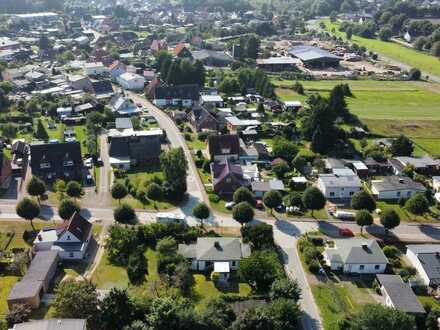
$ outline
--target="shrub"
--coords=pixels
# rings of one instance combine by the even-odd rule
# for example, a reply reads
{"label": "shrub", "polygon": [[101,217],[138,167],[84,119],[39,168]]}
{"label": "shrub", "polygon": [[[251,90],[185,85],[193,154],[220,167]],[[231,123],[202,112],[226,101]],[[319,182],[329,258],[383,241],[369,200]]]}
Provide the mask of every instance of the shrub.
{"label": "shrub", "polygon": [[306,238],[308,237],[303,236],[299,238],[297,243],[299,251],[302,253],[304,252],[305,248],[309,247],[313,247],[312,243]]}
{"label": "shrub", "polygon": [[314,236],[309,236],[308,238],[311,243],[315,246],[323,246],[324,244],[324,239],[322,237]]}
{"label": "shrub", "polygon": [[313,246],[309,246],[304,249],[303,254],[304,258],[306,263],[309,264],[314,260],[316,260],[320,255],[319,251]]}
{"label": "shrub", "polygon": [[213,193],[211,194],[209,194],[209,201],[214,203],[218,203],[220,201],[220,197],[217,194]]}
{"label": "shrub", "polygon": [[383,248],[383,251],[386,257],[392,259],[398,258],[401,254],[400,250],[399,250],[394,246],[388,245]]}
{"label": "shrub", "polygon": [[318,273],[321,267],[319,262],[317,260],[313,260],[308,264],[308,268],[310,272],[315,274]]}

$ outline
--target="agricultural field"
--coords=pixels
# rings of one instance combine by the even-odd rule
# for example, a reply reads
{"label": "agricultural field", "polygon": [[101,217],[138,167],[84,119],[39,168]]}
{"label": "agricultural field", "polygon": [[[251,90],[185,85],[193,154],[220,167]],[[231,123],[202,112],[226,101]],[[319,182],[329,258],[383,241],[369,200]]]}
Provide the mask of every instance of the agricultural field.
{"label": "agricultural field", "polygon": [[[435,57],[423,52],[413,49],[405,47],[397,43],[389,41],[389,42],[382,41],[378,39],[369,39],[353,35],[351,41],[352,42],[365,47],[370,51],[376,52],[386,57],[404,64],[421,69],[424,73],[440,76],[440,69],[439,60]],[[321,20],[325,24],[327,32],[331,32],[334,27],[335,31],[334,34],[339,37],[346,39],[345,33],[338,30],[339,26],[339,23],[331,23],[329,19]]]}
{"label": "agricultural field", "polygon": [[346,99],[351,112],[357,115],[368,126],[372,133],[385,136],[393,136],[404,134],[414,139],[417,155],[422,155],[428,153],[432,155],[440,155],[440,111],[438,105],[440,101],[440,85],[424,82],[385,81],[369,80],[335,80],[313,81],[301,81],[305,89],[305,95],[300,95],[291,89],[295,81],[273,79],[272,82],[277,86],[276,92],[281,100],[299,100],[304,102],[309,94],[317,92],[327,97],[332,87],[340,83],[348,83],[354,96]]}

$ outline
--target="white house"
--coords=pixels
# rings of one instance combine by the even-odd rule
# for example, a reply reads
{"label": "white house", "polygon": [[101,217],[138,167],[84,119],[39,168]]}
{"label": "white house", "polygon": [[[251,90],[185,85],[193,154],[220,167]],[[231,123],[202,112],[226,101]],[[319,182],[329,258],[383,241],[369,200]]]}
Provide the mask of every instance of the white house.
{"label": "white house", "polygon": [[198,237],[196,244],[179,244],[178,249],[178,253],[190,260],[192,269],[202,271],[218,268],[223,270],[228,273],[232,270],[236,270],[238,267],[241,259],[250,256],[251,253],[249,245],[242,242],[239,238],[225,237]]}
{"label": "white house", "polygon": [[153,102],[156,106],[160,107],[175,106],[181,106],[186,108],[190,108],[194,105],[198,104],[200,96],[199,93],[200,87],[195,84],[190,84],[186,85],[166,86],[158,86],[154,91],[154,98]]}
{"label": "white house", "polygon": [[61,259],[79,260],[84,258],[89,243],[92,235],[92,224],[81,216],[79,213],[75,212],[70,219],[53,229],[41,229],[33,243],[33,247],[34,251],[46,251],[50,250],[54,251],[58,251],[58,254]]}
{"label": "white house", "polygon": [[91,62],[89,63],[85,63],[84,66],[85,71],[88,76],[100,76],[104,75],[108,73],[108,68],[104,66],[102,62]]}
{"label": "white house", "polygon": [[338,239],[334,240],[334,247],[326,247],[323,253],[325,263],[333,270],[341,271],[345,273],[380,274],[384,272],[388,263],[388,260],[378,244],[375,240],[352,238],[350,239]]}
{"label": "white house", "polygon": [[399,275],[385,274],[377,274],[376,276],[379,283],[382,295],[385,299],[385,305],[389,307],[406,313],[417,314],[423,314],[426,312],[408,283],[405,283]]}
{"label": "white house", "polygon": [[371,190],[374,197],[379,200],[394,200],[402,198],[410,198],[414,194],[420,192],[425,192],[426,188],[420,183],[412,180],[411,178],[403,176],[387,176],[379,180],[373,180],[371,183]]}
{"label": "white house", "polygon": [[361,180],[356,175],[352,176],[338,176],[334,174],[322,174],[318,176],[317,185],[318,188],[324,195],[327,199],[350,199],[354,194],[362,189]]}
{"label": "white house", "polygon": [[282,104],[284,110],[287,111],[295,111],[299,110],[302,106],[302,103],[299,101],[284,101]]}
{"label": "white house", "polygon": [[113,112],[115,112],[122,116],[130,115],[134,115],[142,111],[134,104],[134,102],[129,98],[125,97],[121,95],[116,95],[111,98],[109,105]]}
{"label": "white house", "polygon": [[120,86],[127,90],[143,90],[145,85],[145,78],[137,74],[128,72],[126,72],[119,75],[116,79],[116,80]]}
{"label": "white house", "polygon": [[219,95],[210,95],[206,94],[208,95],[201,95],[200,97],[200,101],[201,105],[203,105],[207,107],[223,107],[224,103],[223,98]]}
{"label": "white house", "polygon": [[406,255],[409,260],[411,264],[417,271],[426,286],[436,286],[440,285],[440,244],[418,244],[414,245],[407,245]]}

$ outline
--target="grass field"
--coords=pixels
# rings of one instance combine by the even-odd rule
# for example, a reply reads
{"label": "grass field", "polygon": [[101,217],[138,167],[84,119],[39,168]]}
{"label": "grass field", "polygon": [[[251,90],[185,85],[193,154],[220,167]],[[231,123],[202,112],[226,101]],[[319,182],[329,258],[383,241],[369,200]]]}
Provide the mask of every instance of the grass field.
{"label": "grass field", "polygon": [[[440,76],[440,64],[439,59],[428,54],[412,49],[403,46],[393,42],[387,42],[376,39],[369,39],[353,35],[351,41],[361,46],[365,46],[368,50],[376,52],[396,61],[406,64],[412,67],[416,67],[427,73],[428,73]],[[345,33],[338,31],[339,25],[338,23],[331,23],[329,19],[323,20],[326,26],[326,29],[329,33],[334,27],[336,36],[346,39]]]}
{"label": "grass field", "polygon": [[8,312],[7,298],[9,294],[10,291],[14,285],[19,279],[19,277],[13,276],[0,276],[0,320],[4,319],[6,315]]}

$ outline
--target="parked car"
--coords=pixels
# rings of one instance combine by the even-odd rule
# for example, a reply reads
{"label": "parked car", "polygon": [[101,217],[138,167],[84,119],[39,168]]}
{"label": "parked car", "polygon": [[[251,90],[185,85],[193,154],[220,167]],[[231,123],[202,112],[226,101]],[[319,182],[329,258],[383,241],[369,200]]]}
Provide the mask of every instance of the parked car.
{"label": "parked car", "polygon": [[353,232],[348,228],[339,228],[339,234],[340,236],[349,237],[353,237],[355,236]]}
{"label": "parked car", "polygon": [[226,202],[225,204],[225,208],[230,210],[231,209],[232,209],[235,204],[235,202]]}
{"label": "parked car", "polygon": [[339,211],[339,210],[334,213],[334,217],[341,220],[354,220],[355,218],[355,213],[351,212],[343,211]]}

